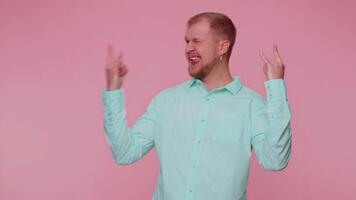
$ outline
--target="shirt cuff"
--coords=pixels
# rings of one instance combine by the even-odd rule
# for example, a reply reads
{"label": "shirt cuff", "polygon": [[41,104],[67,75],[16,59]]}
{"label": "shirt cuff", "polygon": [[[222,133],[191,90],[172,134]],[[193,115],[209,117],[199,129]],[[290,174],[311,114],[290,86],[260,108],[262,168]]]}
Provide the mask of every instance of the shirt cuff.
{"label": "shirt cuff", "polygon": [[119,88],[121,89],[111,90],[110,91],[106,90],[102,91],[102,99],[104,106],[105,111],[114,111],[120,112],[124,111],[125,100],[124,97],[124,92],[123,88]]}
{"label": "shirt cuff", "polygon": [[285,83],[283,79],[271,79],[264,82],[268,101],[285,100],[287,101],[287,91]]}

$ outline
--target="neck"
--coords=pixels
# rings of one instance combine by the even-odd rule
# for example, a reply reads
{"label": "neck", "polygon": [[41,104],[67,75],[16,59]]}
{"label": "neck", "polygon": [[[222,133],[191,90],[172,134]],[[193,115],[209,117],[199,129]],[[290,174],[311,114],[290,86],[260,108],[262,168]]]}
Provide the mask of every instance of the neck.
{"label": "neck", "polygon": [[207,91],[210,91],[216,88],[222,87],[231,82],[232,80],[233,82],[233,78],[230,73],[229,70],[228,64],[225,62],[221,62],[214,66],[211,72],[201,80],[204,84]]}

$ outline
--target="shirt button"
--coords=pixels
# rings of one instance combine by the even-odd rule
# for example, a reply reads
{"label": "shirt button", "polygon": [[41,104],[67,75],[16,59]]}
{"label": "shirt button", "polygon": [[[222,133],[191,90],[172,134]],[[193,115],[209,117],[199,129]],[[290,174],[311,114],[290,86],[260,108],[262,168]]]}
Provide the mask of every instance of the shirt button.
{"label": "shirt button", "polygon": [[210,101],[210,98],[208,98],[205,100]]}
{"label": "shirt button", "polygon": [[203,120],[202,118],[201,122],[205,122],[204,118]]}
{"label": "shirt button", "polygon": [[196,167],[196,165],[193,165],[194,170]]}
{"label": "shirt button", "polygon": [[201,143],[199,139],[197,142],[199,145]]}
{"label": "shirt button", "polygon": [[192,191],[192,189],[189,189],[190,194]]}

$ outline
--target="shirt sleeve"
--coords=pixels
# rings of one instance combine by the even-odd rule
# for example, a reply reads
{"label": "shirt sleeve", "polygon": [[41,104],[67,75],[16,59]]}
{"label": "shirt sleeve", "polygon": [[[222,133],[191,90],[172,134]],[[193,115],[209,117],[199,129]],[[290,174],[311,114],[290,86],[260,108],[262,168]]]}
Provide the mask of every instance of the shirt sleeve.
{"label": "shirt sleeve", "polygon": [[291,132],[291,126],[290,122],[291,118],[291,109],[287,99],[287,93],[285,84],[283,79],[272,79],[265,82],[265,86],[267,97],[267,101],[262,97],[254,99],[252,103],[252,140],[251,138],[252,147],[255,152],[260,165],[262,165],[266,170],[277,171],[284,169],[287,165],[291,154],[291,141],[292,137]]}
{"label": "shirt sleeve", "polygon": [[104,106],[104,129],[106,138],[111,148],[113,158],[119,165],[129,165],[139,160],[154,147],[155,126],[157,118],[157,101],[158,95],[153,98],[148,107],[135,124],[131,127],[128,126],[127,122],[125,105],[124,90],[122,88],[117,90],[107,91],[102,91],[102,99]]}

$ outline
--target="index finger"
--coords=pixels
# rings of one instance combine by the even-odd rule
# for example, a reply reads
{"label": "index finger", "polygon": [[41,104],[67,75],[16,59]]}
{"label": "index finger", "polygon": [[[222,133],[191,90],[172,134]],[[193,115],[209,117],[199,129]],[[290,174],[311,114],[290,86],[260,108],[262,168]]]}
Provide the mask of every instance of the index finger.
{"label": "index finger", "polygon": [[121,62],[123,57],[123,53],[121,51],[117,57],[117,62]]}
{"label": "index finger", "polygon": [[274,44],[273,48],[275,56],[276,61],[280,64],[282,64],[283,63],[278,51],[278,48],[276,44]]}

